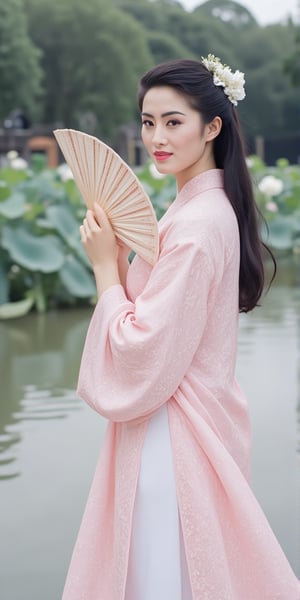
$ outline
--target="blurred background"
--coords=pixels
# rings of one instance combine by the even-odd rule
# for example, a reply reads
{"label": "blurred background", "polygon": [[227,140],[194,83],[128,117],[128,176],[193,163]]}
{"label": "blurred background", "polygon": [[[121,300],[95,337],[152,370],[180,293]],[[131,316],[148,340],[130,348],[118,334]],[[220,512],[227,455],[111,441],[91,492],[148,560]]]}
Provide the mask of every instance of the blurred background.
{"label": "blurred background", "polygon": [[[54,128],[71,127],[95,135],[113,147],[133,169],[151,198],[159,219],[177,194],[173,177],[161,177],[148,159],[140,141],[140,120],[136,104],[136,91],[139,78],[151,65],[166,59],[182,57],[199,58],[213,52],[233,69],[246,72],[246,99],[237,107],[247,141],[247,162],[257,203],[263,216],[262,235],[276,256],[279,269],[274,283],[256,310],[240,317],[240,337],[237,376],[248,397],[253,430],[252,484],[256,495],[295,572],[300,576],[300,437],[299,433],[300,391],[300,1],[273,2],[266,0],[229,1],[119,0],[10,0],[0,2],[0,433],[0,489],[1,599],[6,600],[57,600],[61,597],[64,580],[107,422],[76,397],[76,382],[85,333],[97,298],[92,272],[81,246],[78,228],[86,208],[52,133]],[[272,267],[266,258],[266,272],[269,279]]]}
{"label": "blurred background", "polygon": [[[211,52],[235,69],[245,72],[247,77],[247,99],[238,108],[251,153],[257,150],[268,164],[273,164],[278,157],[284,156],[292,162],[299,160],[299,2],[295,0],[274,3],[269,0],[249,0],[241,3],[225,0],[201,2],[190,0],[181,3],[174,0],[90,0],[84,3],[79,0],[8,0],[1,3],[0,38],[1,42],[0,61],[1,92],[0,99],[0,120],[2,124],[0,153],[12,149],[28,156],[30,151],[39,149],[38,143],[27,145],[32,137],[46,134],[51,136],[53,128],[59,126],[78,128],[97,135],[119,148],[122,154],[126,154],[131,164],[139,163],[141,159],[130,142],[136,134],[136,125],[139,121],[135,99],[137,82],[141,74],[157,62],[178,57],[200,58]],[[54,154],[48,158],[52,165],[55,161]]]}

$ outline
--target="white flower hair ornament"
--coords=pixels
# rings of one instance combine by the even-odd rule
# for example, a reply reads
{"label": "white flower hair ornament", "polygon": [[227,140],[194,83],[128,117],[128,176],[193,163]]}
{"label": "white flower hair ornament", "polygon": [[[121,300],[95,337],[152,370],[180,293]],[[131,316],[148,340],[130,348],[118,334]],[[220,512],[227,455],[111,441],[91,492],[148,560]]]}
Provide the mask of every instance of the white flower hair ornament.
{"label": "white flower hair ornament", "polygon": [[237,105],[238,101],[243,100],[246,94],[244,89],[245,81],[244,73],[237,70],[233,73],[229,66],[222,64],[219,58],[214,56],[213,54],[209,54],[206,58],[202,57],[202,62],[205,66],[213,75],[213,81],[216,86],[221,86],[224,88],[224,92],[235,107]]}

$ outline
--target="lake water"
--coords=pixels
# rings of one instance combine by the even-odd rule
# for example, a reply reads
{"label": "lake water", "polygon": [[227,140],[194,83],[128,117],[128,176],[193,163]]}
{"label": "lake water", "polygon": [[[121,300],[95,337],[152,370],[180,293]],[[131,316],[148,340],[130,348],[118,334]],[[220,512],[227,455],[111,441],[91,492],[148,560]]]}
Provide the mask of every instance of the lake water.
{"label": "lake water", "polygon": [[[100,448],[106,422],[77,398],[74,392],[82,349],[91,309],[52,312],[45,315],[30,315],[18,320],[0,323],[0,507],[1,554],[0,567],[0,592],[2,600],[60,600],[65,577]],[[299,499],[300,477],[299,394],[300,286],[299,263],[281,261],[277,281],[259,309],[240,318],[240,338],[237,370],[238,378],[248,396],[253,430],[253,455],[252,482],[254,490],[294,570],[300,577],[299,558],[300,554]]]}

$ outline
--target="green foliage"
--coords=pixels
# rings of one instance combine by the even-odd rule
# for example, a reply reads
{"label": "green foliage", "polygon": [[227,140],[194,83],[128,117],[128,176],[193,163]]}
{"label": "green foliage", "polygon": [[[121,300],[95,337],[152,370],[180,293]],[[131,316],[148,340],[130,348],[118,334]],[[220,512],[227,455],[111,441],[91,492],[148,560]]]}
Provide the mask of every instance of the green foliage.
{"label": "green foliage", "polygon": [[212,52],[212,39],[213,41],[213,53],[217,56],[221,57],[223,62],[235,66],[236,61],[232,45],[232,32],[221,23],[218,19],[214,19],[198,12],[181,14],[179,10],[174,8],[170,13],[169,18],[169,22],[174,35],[200,60],[202,56],[206,56]]}
{"label": "green foliage", "polygon": [[[150,47],[154,57],[154,63],[158,57],[161,61],[172,57],[170,50],[170,38],[173,38],[173,42],[181,46],[181,52],[179,56],[177,55],[178,45],[176,51],[177,57],[187,57],[198,58],[212,51],[211,44],[211,40],[214,39],[214,53],[221,56],[226,62],[232,62],[234,56],[231,51],[232,39],[232,32],[227,30],[219,20],[208,15],[204,12],[196,10],[192,13],[186,12],[179,4],[171,2],[150,1],[144,0],[138,3],[133,0],[119,0],[118,5],[123,10],[130,13],[134,18],[138,20],[149,33]],[[162,52],[156,53],[156,46],[154,46],[154,53],[151,43],[153,39],[152,37],[155,32],[162,39],[165,35],[166,41],[165,47],[166,51],[164,57]]]}
{"label": "green foliage", "polygon": [[293,47],[290,53],[287,57],[284,63],[284,67],[286,71],[290,78],[291,83],[295,87],[299,86],[300,82],[300,23],[298,22],[293,29],[294,29],[294,42]]}
{"label": "green foliage", "polygon": [[96,133],[104,139],[113,138],[117,126],[135,119],[135,105],[134,101],[138,79],[141,73],[151,65],[151,59],[143,29],[136,21],[104,0],[90,0],[86,3],[79,0],[27,0],[28,5],[31,36],[43,52],[43,65],[45,73],[46,100],[44,118],[49,122],[63,121],[66,127],[81,128],[81,121],[86,114],[92,113],[98,122]]}
{"label": "green foliage", "polygon": [[[288,74],[283,69],[283,57],[291,52],[293,44],[292,29],[288,26],[273,25],[265,28],[253,28],[243,33],[243,42],[240,47],[240,55],[241,67],[246,73],[246,101],[239,104],[239,112],[247,133],[251,135],[262,134],[266,136],[274,135],[274,129],[276,129],[276,135],[295,130],[295,119],[299,104],[295,91],[290,84]],[[251,46],[251,53],[247,50]]]}
{"label": "green foliage", "polygon": [[242,5],[232,0],[210,0],[200,5],[195,11],[209,16],[214,18],[218,18],[223,22],[236,29],[240,29],[244,30],[257,25],[257,23],[251,12]]}
{"label": "green foliage", "polygon": [[130,15],[147,30],[152,32],[159,31],[164,31],[168,29],[166,11],[161,2],[145,0],[114,0],[114,5],[118,7],[123,12]]}
{"label": "green foliage", "polygon": [[[40,89],[40,72],[38,65],[37,47],[42,57],[44,95],[39,104],[44,122],[88,131],[113,144],[119,127],[137,119],[136,90],[139,78],[152,64],[176,57],[200,58],[210,53],[217,55],[233,69],[239,69],[246,74],[246,99],[238,107],[246,135],[250,138],[256,135],[271,136],[276,122],[276,135],[295,130],[295,123],[299,123],[299,102],[297,85],[299,81],[299,27],[291,23],[261,27],[250,12],[241,4],[232,0],[209,0],[201,4],[190,13],[175,0],[54,0],[8,0],[0,6],[0,71],[1,83],[0,117],[17,105],[33,114],[37,107],[36,99]],[[26,31],[27,19],[29,26],[30,42]]]}
{"label": "green foliage", "polygon": [[[0,170],[0,320],[21,316],[33,308],[41,313],[51,307],[90,302],[96,297],[94,277],[80,240],[79,229],[86,209],[73,180],[69,178],[69,171],[65,164],[54,171],[46,169],[41,172],[33,172],[26,169],[19,171],[9,168]],[[249,163],[257,203],[268,225],[268,236],[264,227],[262,232],[265,240],[274,252],[300,252],[300,170],[298,166],[292,166],[284,159],[280,159],[275,168],[267,168],[257,156],[251,156]],[[176,196],[176,184],[174,176],[162,176],[151,162],[137,170],[137,175],[151,199],[158,219],[162,217]]]}
{"label": "green foliage", "polygon": [[41,86],[42,72],[40,68],[40,52],[34,45],[28,34],[26,17],[22,0],[6,0],[0,3],[0,79],[1,83],[0,106],[0,119],[5,118],[13,109],[20,108],[33,118],[38,116],[39,112],[38,102],[41,94]]}
{"label": "green foliage", "polygon": [[54,171],[46,170],[34,172],[27,169],[19,172],[9,168],[0,170],[0,247],[0,318],[10,318],[23,315],[34,306],[40,313],[52,306],[79,303],[83,300],[88,301],[96,295],[96,291],[93,274],[81,244],[79,232],[79,226],[85,213],[85,207],[73,180],[65,180],[66,173],[61,167]]}
{"label": "green foliage", "polygon": [[161,32],[149,32],[147,36],[147,40],[155,63],[157,64],[164,61],[183,57],[196,59],[197,58],[192,51],[187,50],[182,44],[175,39],[173,35]]}
{"label": "green foliage", "polygon": [[[242,70],[246,75],[246,100],[240,104],[238,108],[247,138],[258,134],[267,136],[274,133],[274,123],[276,123],[276,135],[295,130],[295,118],[298,122],[299,103],[297,91],[293,88],[285,61],[291,56],[295,67],[295,29],[292,24],[260,27],[249,10],[237,2],[230,0],[210,0],[200,5],[192,12],[186,12],[178,3],[141,0],[114,0],[119,8],[128,12],[148,30],[150,49],[156,62],[173,56],[173,50],[170,44],[170,37],[182,46],[181,56],[189,56],[199,58],[212,52],[233,68]],[[165,46],[161,41],[165,35]]]}
{"label": "green foliage", "polygon": [[257,204],[267,223],[267,229],[263,226],[263,235],[267,244],[273,249],[275,253],[280,251],[300,253],[300,169],[298,165],[290,165],[286,159],[282,158],[278,160],[275,167],[266,167],[263,162],[255,157],[249,157],[249,167],[252,175],[255,195]]}

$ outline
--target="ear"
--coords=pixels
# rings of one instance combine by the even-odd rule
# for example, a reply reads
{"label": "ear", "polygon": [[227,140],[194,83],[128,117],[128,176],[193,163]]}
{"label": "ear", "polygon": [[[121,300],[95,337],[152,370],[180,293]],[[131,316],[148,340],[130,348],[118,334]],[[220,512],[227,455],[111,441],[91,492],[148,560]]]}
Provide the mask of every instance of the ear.
{"label": "ear", "polygon": [[216,116],[211,122],[206,125],[206,141],[210,141],[216,138],[219,134],[222,128],[222,119],[218,116]]}

